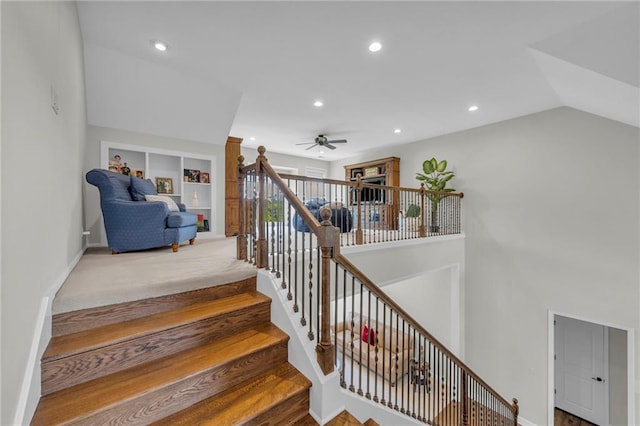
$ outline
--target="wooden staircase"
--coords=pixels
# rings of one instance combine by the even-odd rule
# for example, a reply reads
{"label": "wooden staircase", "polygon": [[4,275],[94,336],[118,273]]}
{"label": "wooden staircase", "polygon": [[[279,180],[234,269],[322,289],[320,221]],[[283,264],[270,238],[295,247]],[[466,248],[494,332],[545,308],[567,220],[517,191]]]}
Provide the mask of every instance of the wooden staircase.
{"label": "wooden staircase", "polygon": [[341,412],[341,413],[326,424],[326,426],[380,426],[376,422],[371,419],[367,420],[364,424],[359,421],[346,410]]}
{"label": "wooden staircase", "polygon": [[53,319],[53,337],[42,359],[42,395],[31,425],[87,424],[228,425],[244,424],[279,425],[293,424],[308,417],[310,382],[289,364],[287,349],[289,337],[270,322],[270,299],[256,291],[256,281],[255,277],[237,283],[168,296],[57,315]]}

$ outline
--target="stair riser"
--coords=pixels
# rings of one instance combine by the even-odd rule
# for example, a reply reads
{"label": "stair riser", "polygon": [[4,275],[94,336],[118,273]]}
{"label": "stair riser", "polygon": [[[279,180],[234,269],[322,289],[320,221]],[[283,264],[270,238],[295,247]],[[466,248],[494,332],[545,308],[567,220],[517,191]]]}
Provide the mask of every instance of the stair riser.
{"label": "stair riser", "polygon": [[54,315],[52,321],[52,336],[64,335],[143,317],[205,301],[218,299],[243,293],[256,291],[256,278],[252,277],[233,283],[171,295],[101,307],[92,308]]}
{"label": "stair riser", "polygon": [[202,320],[194,323],[166,330],[106,347],[51,361],[42,361],[42,395],[47,394],[132,367],[210,342],[214,339],[229,335],[259,324],[270,322],[270,302],[265,302],[219,316]]}
{"label": "stair riser", "polygon": [[179,381],[159,389],[152,389],[134,399],[122,402],[97,413],[87,413],[86,417],[65,423],[75,425],[116,424],[120,425],[133,424],[147,424],[177,412],[205,399],[217,394],[249,378],[269,370],[273,365],[286,362],[288,341],[284,340],[276,344],[257,352],[228,362]]}
{"label": "stair riser", "polygon": [[291,397],[274,406],[269,410],[254,418],[242,424],[248,426],[274,426],[289,425],[294,423],[305,416],[309,413],[309,389]]}

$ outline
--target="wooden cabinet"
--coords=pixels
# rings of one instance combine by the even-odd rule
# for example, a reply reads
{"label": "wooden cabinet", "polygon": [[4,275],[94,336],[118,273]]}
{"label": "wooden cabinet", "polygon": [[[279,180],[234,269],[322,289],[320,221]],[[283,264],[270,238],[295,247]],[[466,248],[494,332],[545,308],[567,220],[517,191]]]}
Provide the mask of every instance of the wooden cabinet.
{"label": "wooden cabinet", "polygon": [[354,181],[359,173],[365,182],[389,186],[399,186],[400,174],[400,159],[397,157],[388,157],[386,158],[360,163],[345,166],[345,176],[346,180]]}
{"label": "wooden cabinet", "polygon": [[225,235],[228,237],[239,234],[240,226],[238,214],[239,210],[239,201],[240,197],[238,183],[238,157],[241,153],[241,143],[243,139],[235,137],[229,136],[225,146]]}
{"label": "wooden cabinet", "polygon": [[[363,228],[397,229],[397,220],[399,209],[399,191],[379,189],[369,187],[362,190],[361,197],[361,204],[362,224]],[[356,181],[359,174],[362,178],[363,183],[373,185],[397,187],[400,182],[400,159],[396,157],[389,157],[381,159],[360,163],[345,166],[345,180]],[[355,219],[358,215],[357,208],[357,195],[353,191],[349,198],[349,204]]]}

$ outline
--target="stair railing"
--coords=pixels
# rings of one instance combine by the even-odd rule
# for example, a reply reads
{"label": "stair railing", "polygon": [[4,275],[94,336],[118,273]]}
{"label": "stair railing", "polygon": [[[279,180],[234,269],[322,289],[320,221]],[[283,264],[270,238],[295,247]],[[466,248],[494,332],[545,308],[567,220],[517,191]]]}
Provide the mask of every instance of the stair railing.
{"label": "stair railing", "polygon": [[[333,225],[331,219],[338,202],[347,201],[352,188],[345,191],[341,181],[302,179],[291,175],[278,175],[268,163],[264,147],[259,147],[256,163],[245,167],[243,157],[239,157],[240,219],[237,256],[271,272],[278,280],[302,326],[306,328],[308,338],[316,343],[317,362],[325,375],[339,369],[341,386],[363,397],[431,425],[517,425],[518,401],[508,402],[408,314],[391,298],[345,257],[340,254],[340,248],[345,242],[341,228]],[[320,195],[327,196],[333,202],[319,210],[320,221],[309,210],[309,202]],[[424,213],[425,190],[421,187],[422,209]],[[328,185],[332,190],[313,188],[317,185]]]}

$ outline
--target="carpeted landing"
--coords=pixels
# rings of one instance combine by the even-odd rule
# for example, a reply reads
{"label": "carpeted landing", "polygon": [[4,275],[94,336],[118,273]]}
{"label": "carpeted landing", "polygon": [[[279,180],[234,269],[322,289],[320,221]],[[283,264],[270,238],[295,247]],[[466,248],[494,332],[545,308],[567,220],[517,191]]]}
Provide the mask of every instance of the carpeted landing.
{"label": "carpeted landing", "polygon": [[236,238],[197,239],[194,246],[186,244],[181,245],[177,253],[173,253],[169,246],[150,250],[112,255],[108,248],[89,248],[82,257],[58,292],[53,303],[53,314],[60,313],[177,293],[234,282],[256,275],[257,270],[251,263],[236,260]]}

